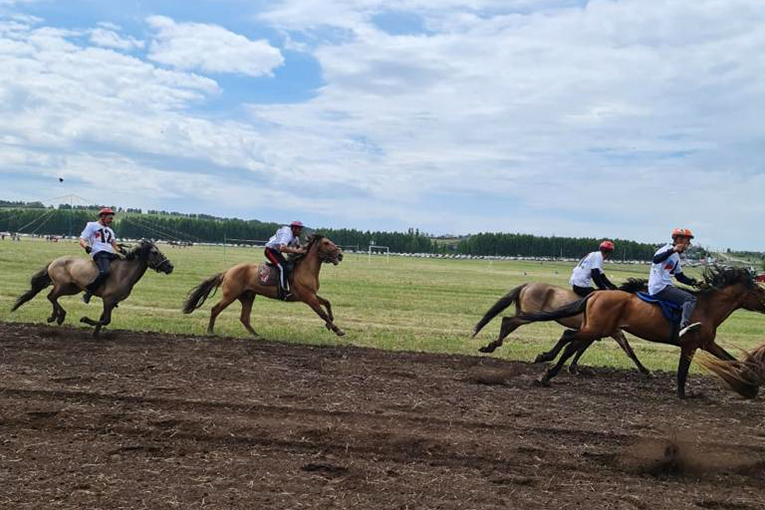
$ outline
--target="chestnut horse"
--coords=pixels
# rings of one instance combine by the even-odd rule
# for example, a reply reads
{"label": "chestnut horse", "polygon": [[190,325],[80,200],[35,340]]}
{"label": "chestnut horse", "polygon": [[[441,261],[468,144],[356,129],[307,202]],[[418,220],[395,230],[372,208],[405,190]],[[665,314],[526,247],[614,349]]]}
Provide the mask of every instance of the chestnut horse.
{"label": "chestnut horse", "polygon": [[[148,268],[167,274],[173,272],[173,265],[151,241],[141,240],[136,247],[128,252],[124,259],[116,259],[111,263],[109,277],[93,294],[102,298],[103,304],[103,311],[98,321],[83,316],[80,321],[95,327],[93,335],[97,337],[102,327],[110,324],[112,311],[118,304],[129,296],[134,286],[142,277]],[[58,297],[78,294],[97,277],[98,269],[92,260],[74,256],[63,256],[54,260],[33,276],[30,283],[31,289],[17,299],[12,309],[14,311],[32,298],[45,288],[52,284],[53,288],[47,296],[53,307],[52,315],[46,321],[62,324],[67,313],[58,301]]]}
{"label": "chestnut horse", "polygon": [[[581,299],[572,290],[545,283],[534,282],[521,285],[511,290],[490,308],[474,328],[472,336],[475,337],[487,323],[509,306],[515,303],[515,315],[503,317],[497,339],[478,350],[487,354],[502,346],[505,338],[516,329],[529,322],[521,319],[517,316],[526,313],[555,310],[562,306]],[[626,337],[622,331],[618,330],[611,336],[634,363],[642,374],[649,376],[651,372],[643,366],[632,349]],[[627,292],[647,291],[645,280],[631,278],[618,288]],[[581,326],[583,315],[579,315],[558,320],[560,324],[568,328],[577,329]],[[585,350],[580,350],[569,365],[569,372],[574,373],[578,370],[577,362]]]}
{"label": "chestnut horse", "polygon": [[[221,273],[212,276],[190,291],[182,309],[184,313],[189,314],[201,307],[210,294],[221,286],[222,296],[219,302],[212,307],[207,333],[213,333],[216,317],[237,298],[242,306],[240,320],[249,333],[258,336],[250,322],[252,306],[256,295],[261,295],[278,300],[277,286],[265,286],[260,283],[258,264],[241,263]],[[329,239],[320,235],[313,235],[309,240],[305,253],[292,258],[295,265],[291,276],[290,285],[292,292],[287,301],[301,301],[311,307],[325,322],[325,327],[342,337],[345,333],[335,325],[330,302],[317,294],[319,287],[319,274],[322,263],[331,263],[336,266],[343,258],[342,251]],[[322,309],[322,305],[326,308],[326,312]]]}
{"label": "chestnut horse", "polygon": [[673,328],[656,305],[648,304],[635,295],[621,291],[597,291],[582,299],[551,312],[542,312],[519,315],[520,319],[530,322],[557,320],[584,313],[584,320],[580,330],[566,330],[553,350],[538,357],[537,361],[551,361],[565,345],[565,349],[556,365],[547,371],[541,381],[545,385],[558,373],[567,359],[599,338],[609,336],[622,329],[645,340],[680,346],[681,352],[677,373],[677,393],[680,398],[685,398],[685,387],[689,367],[696,350],[700,348],[720,359],[732,361],[736,359],[715,342],[717,328],[736,310],[741,309],[765,313],[765,288],[757,284],[748,270],[737,268],[708,268],[704,274],[704,280],[696,294],[698,300],[692,320],[702,322],[701,328],[678,339],[672,335]]}

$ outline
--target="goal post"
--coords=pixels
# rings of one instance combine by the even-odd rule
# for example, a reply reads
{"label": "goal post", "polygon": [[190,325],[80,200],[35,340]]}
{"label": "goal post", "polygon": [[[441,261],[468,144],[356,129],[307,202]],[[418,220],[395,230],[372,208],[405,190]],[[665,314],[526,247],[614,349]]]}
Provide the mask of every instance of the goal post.
{"label": "goal post", "polygon": [[371,261],[372,254],[382,254],[384,253],[386,257],[386,261],[389,261],[389,256],[390,252],[388,246],[374,245],[370,245],[368,249],[368,261]]}

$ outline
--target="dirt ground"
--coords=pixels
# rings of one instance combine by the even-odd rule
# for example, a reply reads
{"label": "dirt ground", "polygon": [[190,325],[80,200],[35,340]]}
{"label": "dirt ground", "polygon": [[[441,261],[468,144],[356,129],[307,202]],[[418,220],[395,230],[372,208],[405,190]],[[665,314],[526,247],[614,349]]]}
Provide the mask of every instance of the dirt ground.
{"label": "dirt ground", "polygon": [[633,371],[590,369],[583,375],[562,374],[549,389],[534,384],[544,367],[483,357],[388,352],[350,347],[314,347],[239,339],[179,336],[111,330],[97,341],[86,330],[0,323],[0,509],[270,508],[438,509],[546,509],[550,508],[613,509],[765,509],[765,405],[761,399],[746,401],[725,391],[710,377],[693,376],[689,387],[696,397],[682,402],[674,397],[673,374],[661,373],[648,380]]}

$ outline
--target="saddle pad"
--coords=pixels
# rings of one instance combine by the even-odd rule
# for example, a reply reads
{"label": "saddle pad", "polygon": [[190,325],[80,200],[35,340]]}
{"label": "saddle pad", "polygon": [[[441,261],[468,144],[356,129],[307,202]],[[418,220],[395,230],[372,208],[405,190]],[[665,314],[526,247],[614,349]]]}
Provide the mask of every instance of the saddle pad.
{"label": "saddle pad", "polygon": [[258,267],[258,271],[259,283],[264,286],[276,286],[278,282],[279,270],[268,262],[260,263]]}
{"label": "saddle pad", "polygon": [[658,305],[666,319],[671,323],[675,323],[680,321],[682,308],[680,306],[674,303],[658,299],[644,292],[636,292],[637,296],[646,303]]}

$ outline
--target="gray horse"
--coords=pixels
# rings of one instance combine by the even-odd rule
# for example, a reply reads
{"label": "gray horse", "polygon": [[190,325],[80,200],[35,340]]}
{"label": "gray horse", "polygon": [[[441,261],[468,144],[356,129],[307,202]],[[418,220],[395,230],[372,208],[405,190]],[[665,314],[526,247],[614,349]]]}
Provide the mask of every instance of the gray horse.
{"label": "gray horse", "polygon": [[[110,323],[112,310],[122,301],[129,296],[134,286],[142,277],[148,268],[167,274],[173,272],[173,265],[151,241],[141,240],[138,245],[127,253],[124,259],[118,259],[112,262],[108,279],[93,293],[103,299],[103,311],[98,322],[84,316],[80,321],[95,327],[94,336],[98,336],[100,329]],[[63,256],[54,260],[41,270],[32,276],[30,284],[31,288],[17,299],[11,311],[15,311],[49,285],[54,285],[47,297],[53,307],[52,315],[46,320],[50,323],[55,322],[60,325],[65,320],[66,312],[58,302],[58,297],[79,294],[97,277],[98,269],[92,260],[74,256]]]}

